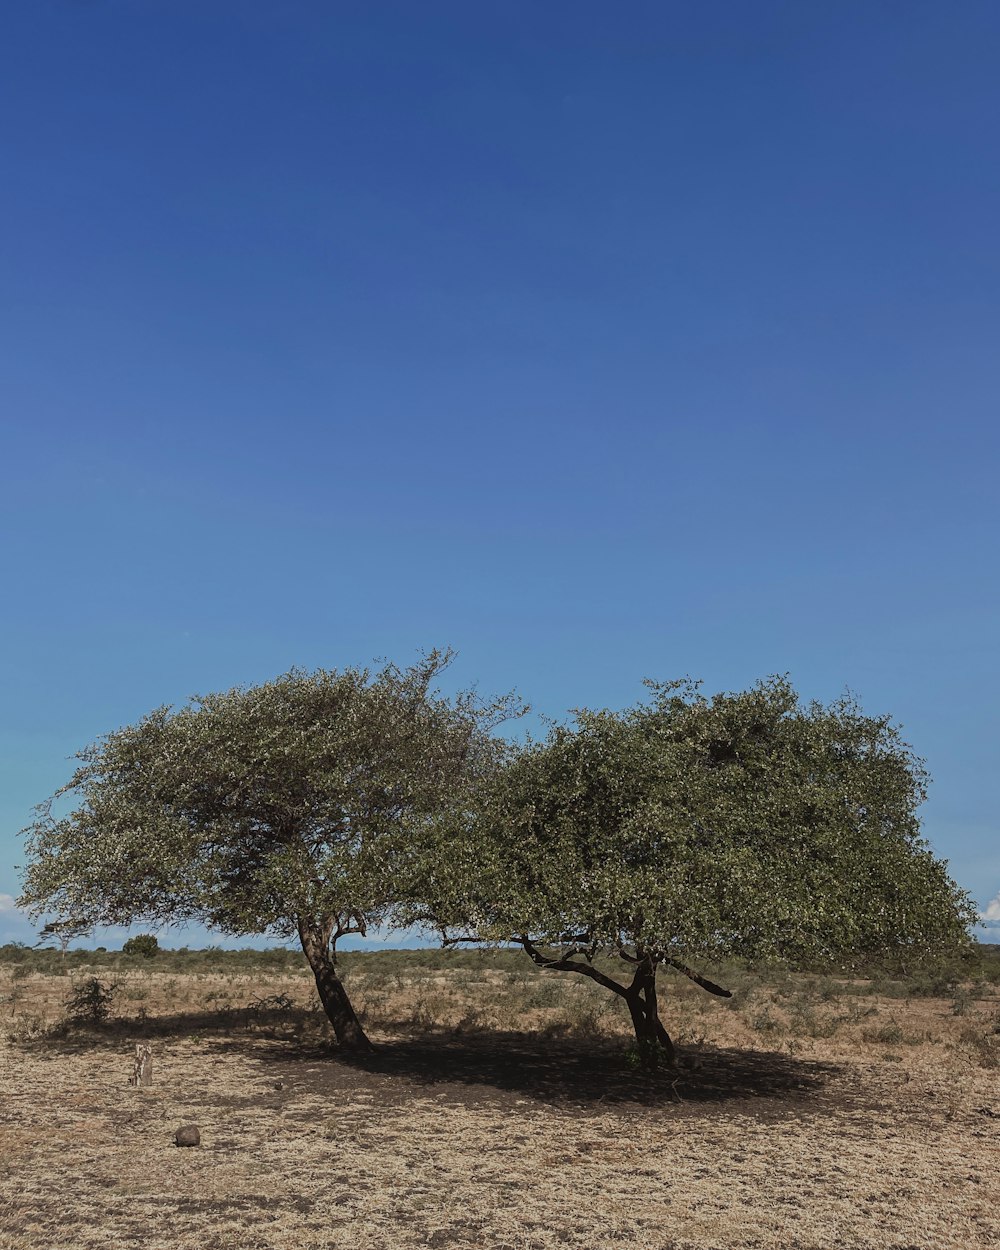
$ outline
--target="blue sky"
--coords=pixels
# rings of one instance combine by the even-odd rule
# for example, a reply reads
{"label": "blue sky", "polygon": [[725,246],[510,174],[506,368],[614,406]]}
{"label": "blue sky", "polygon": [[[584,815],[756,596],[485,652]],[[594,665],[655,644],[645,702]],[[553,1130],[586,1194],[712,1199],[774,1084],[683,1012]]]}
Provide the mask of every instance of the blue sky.
{"label": "blue sky", "polygon": [[443,4],[155,0],[34,0],[0,17],[0,400],[1,404],[0,941],[32,934],[11,906],[29,810],[65,780],[76,748],[161,704],[302,667],[334,667],[455,645],[454,684],[518,690],[543,714],[636,701],[643,677],[701,677],[710,691],[787,671],[805,697],[834,698],[848,686],[871,713],[891,712],[931,769],[925,833],[983,908],[998,894],[998,451],[1000,11],[994,3]]}

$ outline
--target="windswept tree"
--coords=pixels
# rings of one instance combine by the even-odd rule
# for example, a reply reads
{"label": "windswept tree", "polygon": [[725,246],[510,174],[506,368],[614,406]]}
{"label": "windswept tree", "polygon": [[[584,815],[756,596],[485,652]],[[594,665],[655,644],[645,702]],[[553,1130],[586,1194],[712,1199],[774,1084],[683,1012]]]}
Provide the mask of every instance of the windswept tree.
{"label": "windswept tree", "polygon": [[[404,884],[419,877],[424,848],[433,848],[432,829],[454,808],[468,808],[469,794],[495,767],[501,745],[491,731],[519,707],[510,696],[486,704],[471,692],[446,699],[433,688],[451,653],[434,651],[407,670],[293,671],[267,684],[199,697],[177,711],[161,707],[133,726],[113,731],[77,756],[81,763],[66,786],[41,807],[27,838],[28,861],[20,904],[35,915],[54,913],[79,923],[125,925],[141,921],[166,926],[194,920],[231,935],[298,936],[341,1047],[362,1051],[370,1046],[335,966],[337,940],[392,921]],[[76,806],[65,816],[55,810],[69,798]]]}
{"label": "windswept tree", "polygon": [[40,931],[37,946],[45,946],[51,942],[58,944],[63,961],[71,942],[86,935],[93,927],[88,921],[78,917],[69,916],[59,918],[45,924]]}
{"label": "windswept tree", "polygon": [[[662,966],[685,975],[713,994],[728,994],[696,970],[725,956],[845,967],[874,958],[914,960],[963,946],[976,910],[921,838],[917,810],[925,795],[926,772],[888,718],[867,717],[852,700],[802,706],[788,681],[774,678],[743,693],[703,697],[694,683],[651,684],[652,701],[623,713],[585,711],[516,755],[484,796],[476,817],[452,833],[451,855],[440,858],[428,892],[429,912],[448,940],[519,944],[540,967],[586,976],[625,1000],[645,1063],[675,1053],[658,1007],[657,972]],[[617,978],[599,956],[614,956],[630,971]]]}

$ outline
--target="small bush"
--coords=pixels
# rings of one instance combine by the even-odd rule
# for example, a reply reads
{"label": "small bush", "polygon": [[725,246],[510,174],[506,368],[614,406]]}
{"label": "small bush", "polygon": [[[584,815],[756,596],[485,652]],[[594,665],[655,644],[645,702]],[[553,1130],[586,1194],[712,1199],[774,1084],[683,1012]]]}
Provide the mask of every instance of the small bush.
{"label": "small bush", "polygon": [[435,1026],[436,1016],[431,1004],[422,994],[414,1004],[410,1013],[409,1022],[414,1028],[421,1030],[430,1030]]}
{"label": "small bush", "polygon": [[948,971],[939,972],[914,976],[907,988],[909,997],[918,997],[942,998],[954,995],[958,989],[958,978],[955,973]]}
{"label": "small bush", "polygon": [[17,1016],[6,1031],[6,1040],[14,1044],[35,1041],[47,1035],[49,1029],[43,1017],[37,1014]]}
{"label": "small bush", "polygon": [[840,1018],[827,1015],[819,1015],[809,1007],[798,1007],[791,1014],[789,1027],[791,1032],[797,1036],[806,1036],[819,1039],[832,1037],[837,1032],[840,1024]]}
{"label": "small bush", "polygon": [[105,1023],[112,1012],[114,1000],[121,987],[116,983],[106,983],[95,977],[89,977],[71,987],[63,1000],[66,1011],[66,1018],[71,1023],[89,1025],[99,1025]]}
{"label": "small bush", "polygon": [[879,1015],[879,1007],[873,1004],[864,1009],[857,1003],[850,1003],[847,1012],[840,1014],[835,1017],[837,1024],[857,1024],[860,1020]]}
{"label": "small bush", "polygon": [[669,1053],[658,1041],[650,1047],[643,1047],[634,1041],[625,1046],[623,1052],[623,1059],[626,1066],[630,1069],[640,1071],[659,1067],[668,1068],[672,1067]]}
{"label": "small bush", "polygon": [[[731,1011],[742,1011],[750,1006],[757,996],[759,987],[747,984],[735,987],[729,998],[721,1000],[721,1005]],[[713,1000],[713,1005],[718,1005],[718,1000]]]}
{"label": "small bush", "polygon": [[286,1015],[293,1010],[294,1004],[288,996],[282,993],[278,993],[270,996],[255,996],[246,1006],[246,1011],[260,1015],[272,1015],[277,1014]]}
{"label": "small bush", "polygon": [[819,1000],[826,1003],[838,1002],[841,996],[842,988],[840,984],[830,976],[824,976],[817,979],[815,983],[814,992]]}
{"label": "small bush", "polygon": [[990,1069],[1000,1067],[1000,1035],[993,1031],[983,1032],[981,1028],[966,1026],[961,1032],[959,1038],[960,1045],[968,1051],[980,1067]]}
{"label": "small bush", "polygon": [[877,1027],[862,1029],[862,1039],[868,1043],[898,1044],[904,1040],[904,1031],[895,1020]]}
{"label": "small bush", "polygon": [[160,950],[157,938],[152,935],[139,935],[129,939],[123,944],[122,953],[127,956],[135,956],[147,959],[153,958],[159,954]]}
{"label": "small bush", "polygon": [[604,1014],[601,1005],[596,1006],[583,1002],[568,1004],[561,1013],[565,1022],[567,1035],[583,1040],[595,1039],[603,1035],[602,1023]]}
{"label": "small bush", "polygon": [[773,1016],[769,1008],[765,1007],[747,1020],[751,1027],[758,1032],[771,1034],[780,1031],[783,1027],[781,1021]]}
{"label": "small bush", "polygon": [[481,1032],[485,1026],[485,1019],[484,1014],[480,1008],[473,1006],[468,1006],[453,1028],[453,1032],[457,1036]]}
{"label": "small bush", "polygon": [[966,1015],[973,1001],[973,994],[967,989],[961,988],[956,990],[953,997],[951,1009],[953,1015],[958,1016]]}

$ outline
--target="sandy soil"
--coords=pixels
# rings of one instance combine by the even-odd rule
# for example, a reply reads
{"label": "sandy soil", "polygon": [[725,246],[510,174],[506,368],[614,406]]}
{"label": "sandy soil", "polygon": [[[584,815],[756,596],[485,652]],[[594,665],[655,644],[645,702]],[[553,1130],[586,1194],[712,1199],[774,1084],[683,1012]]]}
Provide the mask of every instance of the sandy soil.
{"label": "sandy soil", "polygon": [[[677,1003],[686,1028],[698,1030],[680,1071],[646,1078],[624,1062],[619,1022],[578,1030],[468,1032],[393,1024],[382,987],[384,1028],[371,1026],[379,1051],[365,1063],[346,1063],[298,1016],[220,1017],[206,1008],[226,993],[211,978],[145,977],[145,1021],[133,1018],[106,1030],[45,1032],[66,981],[35,974],[15,989],[8,1040],[0,1048],[0,1250],[168,1250],[391,1250],[416,1247],[548,1250],[552,1247],[647,1247],[651,1250],[994,1247],[1000,1244],[1000,1071],[969,1038],[991,1037],[999,1003],[981,999],[960,1009],[942,1000],[864,1001],[864,1013],[834,1001],[808,1009],[845,1022],[832,1037],[802,1035],[755,1015]],[[154,1084],[146,1091],[129,1087],[132,1044],[145,1035],[154,1047]],[[172,1134],[186,1122],[200,1126],[201,1146],[177,1149]],[[468,987],[452,986],[455,1020],[468,1019]],[[892,1042],[861,1039],[876,1013]],[[288,977],[288,996],[307,1000],[308,983]],[[788,1005],[773,999],[773,1014],[787,1023]],[[479,987],[482,1012],[498,996]],[[400,1002],[414,989],[399,983]]]}

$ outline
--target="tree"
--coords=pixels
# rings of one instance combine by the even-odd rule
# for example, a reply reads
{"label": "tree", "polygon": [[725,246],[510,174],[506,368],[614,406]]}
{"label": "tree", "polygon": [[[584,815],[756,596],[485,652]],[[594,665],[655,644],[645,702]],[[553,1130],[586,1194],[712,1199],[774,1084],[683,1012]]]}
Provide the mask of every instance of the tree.
{"label": "tree", "polygon": [[[446,940],[516,943],[542,968],[587,976],[626,1002],[643,1062],[652,1065],[662,1053],[673,1063],[675,1049],[658,1013],[657,970],[667,966],[715,994],[728,994],[691,966],[727,957],[842,966],[891,955],[906,961],[963,946],[976,910],[920,836],[917,809],[925,795],[926,773],[889,719],[866,717],[852,699],[802,706],[787,679],[774,678],[743,693],[703,697],[694,683],[651,684],[652,701],[623,713],[578,711],[574,725],[554,728],[543,742],[530,743],[510,761],[437,864],[427,908]],[[632,972],[619,981],[600,956],[620,958]]]}
{"label": "tree", "polygon": [[60,918],[45,924],[40,931],[37,946],[43,946],[53,941],[57,942],[64,962],[70,942],[83,936],[94,927],[87,919],[75,915]]}
{"label": "tree", "polygon": [[158,940],[154,935],[142,934],[126,940],[122,948],[122,953],[127,956],[136,956],[146,959],[151,959],[157,956],[160,952]]}
{"label": "tree", "polygon": [[[418,878],[422,850],[436,822],[494,767],[501,748],[491,730],[519,708],[510,695],[487,704],[470,692],[448,700],[431,688],[452,654],[435,650],[409,669],[293,671],[267,684],[195,698],[179,711],[161,707],[135,725],[112,732],[78,755],[80,765],[67,785],[42,807],[27,833],[28,861],[21,904],[33,914],[52,912],[96,923],[126,925],[141,920],[163,926],[195,920],[232,935],[297,934],[341,1047],[358,1050],[371,1048],[336,969],[337,940],[391,920],[403,881]],[[78,801],[71,814],[57,818],[53,804],[66,795]]]}

